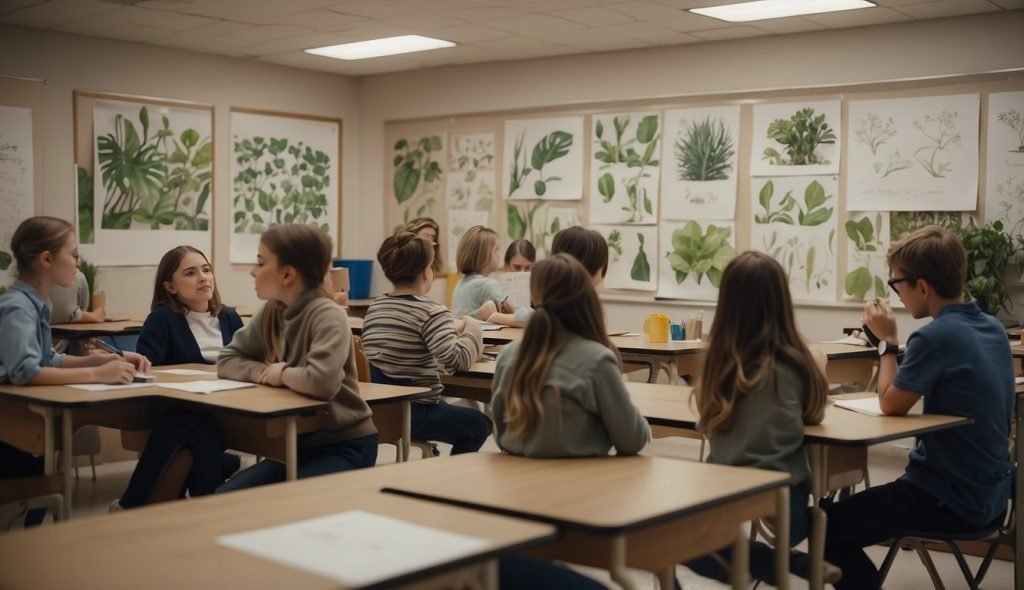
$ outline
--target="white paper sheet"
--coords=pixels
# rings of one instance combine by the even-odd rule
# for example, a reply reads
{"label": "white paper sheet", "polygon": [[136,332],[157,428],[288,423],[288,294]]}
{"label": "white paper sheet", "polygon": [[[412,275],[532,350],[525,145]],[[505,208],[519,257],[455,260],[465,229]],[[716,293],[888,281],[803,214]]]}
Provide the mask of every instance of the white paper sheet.
{"label": "white paper sheet", "polygon": [[218,544],[337,581],[346,586],[359,587],[377,583],[472,555],[487,548],[487,540],[411,523],[395,518],[358,510],[257,530],[218,537]]}
{"label": "white paper sheet", "polygon": [[204,380],[182,383],[162,383],[161,387],[193,393],[209,394],[221,391],[253,387],[257,385],[253,383],[236,381],[224,379],[217,379],[215,380]]}
{"label": "white paper sheet", "polygon": [[530,272],[505,272],[495,277],[501,286],[502,290],[508,297],[508,303],[515,308],[530,307]]}
{"label": "white paper sheet", "polygon": [[161,370],[154,370],[151,372],[162,373],[173,375],[188,376],[201,376],[216,377],[216,371],[206,371],[190,369],[163,369]]}
{"label": "white paper sheet", "polygon": [[873,396],[857,399],[838,399],[833,402],[835,406],[866,415],[876,416],[880,416],[884,415],[880,407],[879,399]]}
{"label": "white paper sheet", "polygon": [[154,385],[153,383],[132,383],[128,384],[117,385],[103,384],[70,384],[69,387],[91,392],[100,392],[147,387]]}

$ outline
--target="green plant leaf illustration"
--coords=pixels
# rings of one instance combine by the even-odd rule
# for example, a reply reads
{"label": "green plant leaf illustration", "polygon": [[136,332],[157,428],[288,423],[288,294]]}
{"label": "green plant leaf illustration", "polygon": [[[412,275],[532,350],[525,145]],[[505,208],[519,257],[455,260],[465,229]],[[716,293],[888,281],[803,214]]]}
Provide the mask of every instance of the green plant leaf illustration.
{"label": "green plant leaf illustration", "polygon": [[524,220],[516,206],[512,204],[507,204],[508,233],[509,238],[513,240],[523,239],[526,232],[526,220]]}
{"label": "green plant leaf illustration", "polygon": [[[847,274],[845,281],[845,293],[858,300],[865,300],[867,292],[872,288],[873,275],[867,267],[860,267]],[[877,282],[881,282],[881,279],[874,277]]]}
{"label": "green plant leaf illustration", "polygon": [[418,186],[420,179],[420,173],[412,162],[403,162],[394,173],[394,192],[397,202],[401,204],[409,200],[415,192]]}
{"label": "green plant leaf illustration", "polygon": [[700,225],[695,221],[689,221],[680,229],[672,230],[672,250],[665,255],[675,273],[676,282],[681,284],[691,272],[696,275],[695,280],[699,285],[706,274],[715,288],[720,284],[721,272],[735,255],[735,248],[727,242],[732,230],[726,227],[720,228],[712,224],[708,225],[706,232],[702,232]]}
{"label": "green plant leaf illustration", "polygon": [[602,196],[605,203],[611,202],[615,195],[615,181],[611,173],[605,173],[598,179],[598,191]]}
{"label": "green plant leaf illustration", "polygon": [[531,163],[534,169],[540,170],[547,164],[568,154],[573,144],[573,138],[571,134],[563,131],[554,131],[543,138],[533,147],[531,158]]}
{"label": "green plant leaf illustration", "polygon": [[623,247],[621,241],[621,233],[617,230],[613,230],[609,235],[607,240],[609,249],[613,257],[613,262],[619,260],[623,253]]}
{"label": "green plant leaf illustration", "polygon": [[773,165],[814,165],[831,163],[816,152],[819,145],[836,143],[836,137],[833,129],[827,124],[825,114],[815,115],[814,108],[802,108],[788,119],[776,119],[770,123],[767,129],[767,137],[783,145],[786,158],[775,148],[765,148],[761,159],[768,160]]}
{"label": "green plant leaf illustration", "polygon": [[636,135],[638,142],[646,144],[648,143],[652,143],[656,138],[658,127],[658,119],[657,115],[648,115],[643,118],[638,125]]}
{"label": "green plant leaf illustration", "polygon": [[634,281],[650,282],[650,266],[644,248],[644,234],[636,234],[639,241],[639,249],[631,267],[630,276]]}
{"label": "green plant leaf illustration", "polygon": [[5,251],[0,250],[0,271],[6,271],[9,267],[12,262],[12,258],[11,254]]}
{"label": "green plant leaf illustration", "polygon": [[732,139],[723,120],[708,118],[690,123],[682,135],[675,143],[675,153],[679,180],[706,181],[727,179],[732,168],[730,161],[735,152]]}

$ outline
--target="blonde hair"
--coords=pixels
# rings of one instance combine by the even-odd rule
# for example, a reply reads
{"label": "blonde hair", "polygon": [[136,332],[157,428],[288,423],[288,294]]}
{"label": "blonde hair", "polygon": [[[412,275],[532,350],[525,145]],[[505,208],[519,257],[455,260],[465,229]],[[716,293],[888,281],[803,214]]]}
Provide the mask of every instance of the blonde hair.
{"label": "blonde hair", "polygon": [[423,229],[430,228],[434,230],[436,236],[432,245],[433,251],[433,260],[431,265],[436,275],[441,273],[443,269],[443,259],[441,255],[440,244],[441,237],[439,225],[435,220],[429,217],[421,217],[412,220],[399,232],[395,233],[410,232],[418,235]]}
{"label": "blonde hair", "polygon": [[457,246],[456,260],[459,272],[465,275],[477,273],[481,273],[493,259],[493,252],[499,242],[499,236],[493,229],[478,225],[468,229]]}
{"label": "blonde hair", "polygon": [[531,270],[530,284],[531,298],[535,305],[535,310],[524,332],[510,380],[505,416],[496,418],[504,420],[510,436],[515,439],[524,439],[532,435],[544,419],[544,399],[548,392],[555,397],[555,407],[559,409],[558,419],[561,423],[560,403],[561,391],[556,387],[546,383],[553,362],[572,334],[600,343],[614,352],[618,357],[618,352],[607,336],[601,304],[593,285],[592,277],[579,261],[566,254],[556,254],[537,263]]}
{"label": "blonde hair", "polygon": [[705,362],[697,384],[693,391],[702,427],[706,432],[726,431],[731,427],[733,411],[741,396],[753,394],[770,381],[778,397],[777,364],[784,364],[796,372],[806,388],[806,400],[803,410],[804,423],[817,423],[822,420],[829,386],[796,328],[788,281],[780,264],[773,258],[761,252],[747,251],[734,258],[724,270],[720,285],[717,309],[710,333]]}
{"label": "blonde hair", "polygon": [[19,224],[11,238],[11,248],[17,267],[17,275],[23,279],[33,277],[38,272],[37,265],[39,256],[46,252],[56,256],[74,230],[73,226],[65,220],[48,216],[35,216],[26,219]]}

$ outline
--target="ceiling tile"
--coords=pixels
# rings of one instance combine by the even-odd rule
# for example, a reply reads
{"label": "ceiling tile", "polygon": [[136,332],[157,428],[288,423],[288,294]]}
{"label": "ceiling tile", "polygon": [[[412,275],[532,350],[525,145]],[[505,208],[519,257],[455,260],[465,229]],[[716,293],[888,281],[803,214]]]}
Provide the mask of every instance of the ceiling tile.
{"label": "ceiling tile", "polygon": [[244,53],[244,48],[252,46],[252,42],[223,35],[209,35],[197,36],[186,34],[173,34],[151,42],[158,45],[179,48],[202,53],[224,54],[242,57]]}
{"label": "ceiling tile", "polygon": [[147,43],[153,43],[158,39],[170,37],[173,33],[158,28],[141,25],[126,26],[122,23],[111,22],[100,16],[86,19],[58,26],[54,30],[82,35],[127,41]]}
{"label": "ceiling tile", "polygon": [[220,21],[212,24],[181,33],[185,35],[200,36],[224,36],[236,33],[245,30],[255,27],[249,24],[227,21]]}
{"label": "ceiling tile", "polygon": [[468,22],[484,22],[528,15],[528,12],[515,8],[492,6],[477,6],[479,7],[453,10],[442,10],[436,11],[440,14]]}
{"label": "ceiling tile", "polygon": [[546,36],[563,32],[584,29],[583,25],[559,18],[539,14],[522,17],[517,17],[489,22],[488,26],[497,29],[528,36]]}
{"label": "ceiling tile", "polygon": [[430,64],[431,66],[452,63],[465,63],[475,61],[483,62],[492,60],[496,57],[494,51],[479,47],[465,46],[466,45],[421,52],[414,54],[409,54],[404,57],[425,64]]}
{"label": "ceiling tile", "polygon": [[172,11],[177,11],[185,9],[194,2],[190,0],[141,0],[133,5],[140,8],[145,8],[157,10]]}
{"label": "ceiling tile", "polygon": [[338,3],[330,6],[330,10],[348,14],[360,16],[373,19],[381,19],[394,16],[419,12],[417,9],[410,6],[387,0],[352,0],[348,2]]}
{"label": "ceiling tile", "polygon": [[305,27],[319,31],[349,28],[370,22],[370,20],[360,16],[345,14],[329,10],[319,9],[305,12],[298,12],[293,14],[283,15],[276,18],[278,24],[288,24]]}
{"label": "ceiling tile", "polygon": [[480,41],[490,40],[508,37],[512,34],[506,31],[500,31],[483,25],[471,24],[435,30],[433,34],[442,39],[458,43],[474,43]]}
{"label": "ceiling tile", "polygon": [[553,13],[553,16],[580,23],[588,26],[597,27],[632,22],[634,18],[620,12],[601,7],[591,7],[593,8],[575,9]]}
{"label": "ceiling tile", "polygon": [[627,15],[639,21],[657,21],[674,18],[683,13],[680,9],[668,6],[651,1],[639,0],[613,5],[610,9]]}
{"label": "ceiling tile", "polygon": [[732,23],[683,11],[680,11],[676,17],[665,19],[659,19],[658,24],[665,27],[682,32],[688,32],[730,27],[735,25]]}
{"label": "ceiling tile", "polygon": [[786,18],[763,20],[751,24],[755,27],[773,34],[787,34],[826,29],[827,27],[818,23],[798,17],[790,17]]}
{"label": "ceiling tile", "polygon": [[339,34],[323,33],[317,33],[308,35],[293,36],[256,44],[250,44],[244,48],[244,54],[251,56],[259,56],[279,54],[290,52],[302,52],[307,49],[339,44],[345,41],[339,41]]}
{"label": "ceiling tile", "polygon": [[404,27],[420,31],[428,31],[465,24],[465,21],[441,16],[434,15],[424,12],[392,16],[380,19],[381,22]]}
{"label": "ceiling tile", "polygon": [[686,34],[647,22],[638,22],[621,25],[615,25],[601,29],[612,35],[620,35],[642,40],[651,44],[662,45],[692,43],[694,38]]}
{"label": "ceiling tile", "polygon": [[525,11],[538,13],[555,12],[565,10],[590,7],[595,5],[595,0],[514,0],[515,7]]}
{"label": "ceiling tile", "polygon": [[5,14],[0,17],[0,22],[28,27],[41,28],[51,28],[93,16],[111,12],[118,9],[118,5],[94,0],[51,0],[47,2],[40,3]]}
{"label": "ceiling tile", "polygon": [[125,6],[109,13],[105,13],[99,17],[114,23],[130,25],[142,25],[172,31],[180,31],[193,29],[217,23],[217,19],[212,18],[130,6]]}
{"label": "ceiling tile", "polygon": [[554,45],[535,39],[517,36],[501,39],[485,41],[473,44],[476,46],[499,51],[518,51],[549,47],[553,47]]}
{"label": "ceiling tile", "polygon": [[935,0],[926,3],[901,6],[897,10],[916,19],[938,18],[985,12],[998,11],[998,7],[985,0]]}
{"label": "ceiling tile", "polygon": [[24,8],[35,4],[39,4],[45,0],[0,0],[0,10]]}
{"label": "ceiling tile", "polygon": [[883,24],[908,21],[910,18],[893,9],[880,7],[863,9],[833,13],[828,13],[808,15],[803,18],[830,28],[842,28]]}
{"label": "ceiling tile", "polygon": [[693,36],[706,41],[715,41],[762,36],[766,33],[752,26],[743,25],[739,26],[702,31],[691,33]]}
{"label": "ceiling tile", "polygon": [[588,51],[606,51],[646,47],[651,45],[643,40],[614,34],[612,29],[591,29],[580,31],[576,31],[563,34],[560,38],[560,43]]}
{"label": "ceiling tile", "polygon": [[230,36],[250,41],[255,44],[295,36],[305,35],[313,33],[310,29],[291,25],[258,25],[229,34]]}
{"label": "ceiling tile", "polygon": [[182,13],[259,24],[277,24],[275,17],[318,9],[334,4],[338,0],[290,0],[286,2],[279,0],[192,0],[177,10]]}
{"label": "ceiling tile", "polygon": [[417,32],[408,28],[394,25],[388,25],[381,23],[349,29],[344,29],[336,31],[328,31],[337,38],[336,44],[348,43],[404,35],[413,34]]}
{"label": "ceiling tile", "polygon": [[933,0],[869,0],[880,6],[886,7],[901,6],[912,4],[919,4],[923,2],[929,2]]}
{"label": "ceiling tile", "polygon": [[1002,8],[1010,10],[1013,9],[1019,9],[1024,8],[1024,0],[990,0],[988,1]]}

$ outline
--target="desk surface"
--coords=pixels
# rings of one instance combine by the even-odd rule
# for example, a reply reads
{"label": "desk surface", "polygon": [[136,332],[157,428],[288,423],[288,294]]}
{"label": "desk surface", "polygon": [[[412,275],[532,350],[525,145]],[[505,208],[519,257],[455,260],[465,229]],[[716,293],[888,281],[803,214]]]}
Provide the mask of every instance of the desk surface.
{"label": "desk surface", "polygon": [[[971,423],[969,418],[939,415],[875,416],[864,415],[828,404],[822,424],[805,426],[805,442],[842,446],[868,446],[897,439],[915,436]],[[642,413],[652,424],[690,429],[695,429],[698,418],[696,407],[690,404],[691,387],[685,386],[675,386],[641,383],[626,383],[634,403]]]}
{"label": "desk surface", "polygon": [[390,586],[486,559],[500,552],[516,550],[554,539],[555,531],[551,526],[388,494],[352,485],[355,479],[336,474],[226,494],[156,505],[107,516],[74,521],[0,535],[0,555],[4,556],[3,587],[12,589],[69,588],[95,585],[106,589],[263,588],[343,589],[338,582],[218,545],[215,537],[358,509],[401,519],[409,522],[485,539],[489,544],[472,556],[424,570],[399,572],[379,585]]}
{"label": "desk surface", "polygon": [[616,534],[659,523],[787,485],[789,474],[756,469],[732,467],[646,456],[606,457],[587,459],[534,459],[491,453],[473,453],[403,464],[402,479],[385,484],[385,491],[512,516],[518,516],[593,533]]}
{"label": "desk surface", "polygon": [[125,314],[118,314],[112,319],[105,322],[89,323],[54,324],[50,327],[54,336],[72,335],[83,336],[118,335],[118,334],[135,333],[141,331],[143,323],[141,320],[125,319]]}

